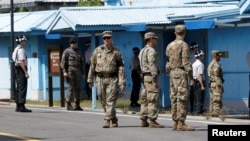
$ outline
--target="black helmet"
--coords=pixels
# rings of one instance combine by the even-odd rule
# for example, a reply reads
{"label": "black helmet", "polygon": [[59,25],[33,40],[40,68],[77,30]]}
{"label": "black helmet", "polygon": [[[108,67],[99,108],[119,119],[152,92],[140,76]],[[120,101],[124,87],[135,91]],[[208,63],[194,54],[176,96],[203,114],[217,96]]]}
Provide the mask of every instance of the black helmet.
{"label": "black helmet", "polygon": [[27,39],[24,35],[20,35],[16,37],[16,41],[18,45],[21,41],[26,41]]}
{"label": "black helmet", "polygon": [[192,42],[190,45],[190,49],[198,48],[199,46],[197,42]]}
{"label": "black helmet", "polygon": [[139,53],[140,51],[141,50],[137,47],[135,47],[132,49],[133,53]]}

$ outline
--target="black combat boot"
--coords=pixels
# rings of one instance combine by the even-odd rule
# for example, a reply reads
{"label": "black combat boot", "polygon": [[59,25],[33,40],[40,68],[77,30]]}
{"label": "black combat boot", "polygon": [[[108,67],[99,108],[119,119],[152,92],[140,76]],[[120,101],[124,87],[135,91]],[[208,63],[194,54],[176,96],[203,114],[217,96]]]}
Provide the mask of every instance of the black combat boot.
{"label": "black combat boot", "polygon": [[71,102],[67,102],[67,110],[73,111],[74,109],[71,104]]}
{"label": "black combat boot", "polygon": [[21,103],[23,104],[20,104],[19,112],[32,112],[32,110],[26,108],[25,105],[26,104]]}
{"label": "black combat boot", "polygon": [[80,106],[80,102],[76,102],[76,104],[74,110],[77,111],[83,111],[83,110]]}
{"label": "black combat boot", "polygon": [[18,103],[16,103],[16,107],[15,112],[19,112],[20,110],[20,104]]}

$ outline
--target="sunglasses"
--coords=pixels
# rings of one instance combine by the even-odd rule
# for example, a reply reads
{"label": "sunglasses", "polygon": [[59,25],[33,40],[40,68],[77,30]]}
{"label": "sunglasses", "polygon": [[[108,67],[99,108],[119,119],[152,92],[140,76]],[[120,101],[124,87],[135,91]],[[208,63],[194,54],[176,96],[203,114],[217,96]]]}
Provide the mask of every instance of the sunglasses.
{"label": "sunglasses", "polygon": [[103,37],[103,40],[109,39],[108,40],[112,37]]}

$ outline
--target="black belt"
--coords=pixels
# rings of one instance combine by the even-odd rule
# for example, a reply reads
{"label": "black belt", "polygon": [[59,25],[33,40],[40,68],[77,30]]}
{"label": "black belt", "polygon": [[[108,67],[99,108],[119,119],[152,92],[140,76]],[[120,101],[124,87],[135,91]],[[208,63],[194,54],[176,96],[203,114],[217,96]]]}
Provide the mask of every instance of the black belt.
{"label": "black belt", "polygon": [[101,78],[108,78],[117,77],[118,76],[117,72],[109,73],[95,72],[96,75]]}
{"label": "black belt", "polygon": [[152,76],[150,72],[141,73],[144,75],[142,76]]}

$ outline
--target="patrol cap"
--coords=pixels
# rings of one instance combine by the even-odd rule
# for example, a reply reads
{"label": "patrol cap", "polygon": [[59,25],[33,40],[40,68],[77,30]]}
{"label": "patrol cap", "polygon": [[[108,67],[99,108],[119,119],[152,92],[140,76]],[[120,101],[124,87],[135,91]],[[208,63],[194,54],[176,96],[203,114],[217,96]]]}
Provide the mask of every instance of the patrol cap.
{"label": "patrol cap", "polygon": [[219,57],[219,50],[212,50],[212,54],[213,56],[218,55]]}
{"label": "patrol cap", "polygon": [[104,31],[102,34],[103,39],[105,37],[112,37],[112,31]]}
{"label": "patrol cap", "polygon": [[197,57],[204,55],[204,52],[201,50],[197,50],[199,51],[196,51],[194,56]]}
{"label": "patrol cap", "polygon": [[140,50],[138,47],[135,47],[132,49],[133,53],[137,53],[141,51]]}
{"label": "patrol cap", "polygon": [[144,34],[144,40],[146,40],[152,38],[158,39],[159,37],[154,34],[156,33],[152,32],[148,32]]}
{"label": "patrol cap", "polygon": [[69,43],[72,44],[73,43],[77,43],[77,39],[73,37],[71,39],[70,37]]}
{"label": "patrol cap", "polygon": [[16,41],[18,44],[22,41],[27,41],[27,39],[24,35],[20,35],[16,37]]}
{"label": "patrol cap", "polygon": [[185,25],[176,25],[175,28],[175,32],[178,33],[183,33],[187,30],[186,29]]}
{"label": "patrol cap", "polygon": [[192,42],[190,45],[190,49],[199,48],[199,44],[196,42]]}

